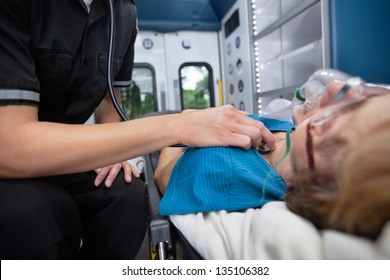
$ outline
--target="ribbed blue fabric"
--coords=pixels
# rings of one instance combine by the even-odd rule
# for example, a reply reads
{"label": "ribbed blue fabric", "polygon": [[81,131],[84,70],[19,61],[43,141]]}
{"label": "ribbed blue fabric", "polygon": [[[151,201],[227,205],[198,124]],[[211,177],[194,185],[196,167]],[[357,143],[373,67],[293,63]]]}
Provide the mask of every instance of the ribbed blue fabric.
{"label": "ribbed blue fabric", "polygon": [[[174,167],[168,186],[159,206],[161,215],[182,214],[223,210],[236,211],[253,207],[260,207],[270,201],[280,200],[286,190],[284,181],[255,149],[244,150],[236,147],[212,147],[204,148],[188,147]],[[270,131],[288,131],[293,125],[289,122],[263,118],[256,115],[249,116],[263,122]]]}

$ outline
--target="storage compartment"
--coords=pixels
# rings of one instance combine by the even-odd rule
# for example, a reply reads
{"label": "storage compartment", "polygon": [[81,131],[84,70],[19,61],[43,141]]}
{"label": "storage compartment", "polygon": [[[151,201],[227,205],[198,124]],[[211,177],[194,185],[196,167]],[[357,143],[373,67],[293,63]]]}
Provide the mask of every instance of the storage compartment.
{"label": "storage compartment", "polygon": [[264,99],[263,105],[271,99],[292,94],[294,88],[304,83],[312,73],[321,68],[325,67],[323,64],[324,59],[322,25],[322,20],[321,1],[299,0],[255,0],[254,12],[256,25],[253,39],[256,46],[256,51],[255,56],[258,63],[256,70],[257,82],[257,99]]}
{"label": "storage compartment", "polygon": [[256,28],[257,32],[260,32],[275,22],[283,15],[290,11],[300,3],[304,1],[302,0],[257,0],[255,4],[256,6],[256,11],[255,9],[254,14],[257,20],[256,24]]}

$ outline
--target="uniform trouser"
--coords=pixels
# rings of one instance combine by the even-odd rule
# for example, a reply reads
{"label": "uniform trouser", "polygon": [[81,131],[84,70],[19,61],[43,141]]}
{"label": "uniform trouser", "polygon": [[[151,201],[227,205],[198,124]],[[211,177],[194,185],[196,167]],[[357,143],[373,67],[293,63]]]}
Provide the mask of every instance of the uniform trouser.
{"label": "uniform trouser", "polygon": [[111,188],[107,189],[103,186],[95,187],[94,182],[96,175],[93,171],[68,175],[29,179],[0,179],[0,259],[134,259],[141,245],[145,235],[147,222],[147,209],[145,197],[145,186],[142,180],[134,178],[130,184],[126,183],[123,178],[123,171],[118,175]]}

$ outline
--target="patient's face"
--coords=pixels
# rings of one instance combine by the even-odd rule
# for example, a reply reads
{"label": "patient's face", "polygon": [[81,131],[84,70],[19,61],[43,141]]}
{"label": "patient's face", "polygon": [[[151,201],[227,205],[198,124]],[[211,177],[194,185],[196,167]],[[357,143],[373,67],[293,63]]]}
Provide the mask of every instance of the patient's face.
{"label": "patient's face", "polygon": [[[380,129],[383,124],[390,121],[390,112],[388,108],[390,103],[390,91],[379,90],[382,95],[368,98],[361,96],[355,99],[360,101],[349,102],[349,96],[358,96],[354,89],[349,90],[344,100],[337,104],[332,104],[332,97],[339,92],[343,85],[336,83],[330,83],[316,106],[310,110],[303,112],[301,111],[295,112],[294,118],[297,125],[296,130],[292,136],[292,148],[291,157],[294,171],[307,170],[314,170],[331,176],[336,175],[345,157],[350,150],[358,147],[359,138],[363,137],[375,129]],[[380,145],[386,143],[377,143]]]}

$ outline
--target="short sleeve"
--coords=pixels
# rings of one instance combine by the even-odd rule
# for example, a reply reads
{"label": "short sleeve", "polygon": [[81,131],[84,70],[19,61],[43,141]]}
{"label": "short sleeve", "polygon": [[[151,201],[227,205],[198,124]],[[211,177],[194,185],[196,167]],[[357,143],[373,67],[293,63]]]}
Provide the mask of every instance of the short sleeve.
{"label": "short sleeve", "polygon": [[40,88],[39,81],[35,73],[35,64],[29,48],[29,1],[15,0],[4,0],[1,5],[0,14],[0,32],[1,36],[0,45],[0,105],[15,104],[38,104],[39,100],[39,92]]}

